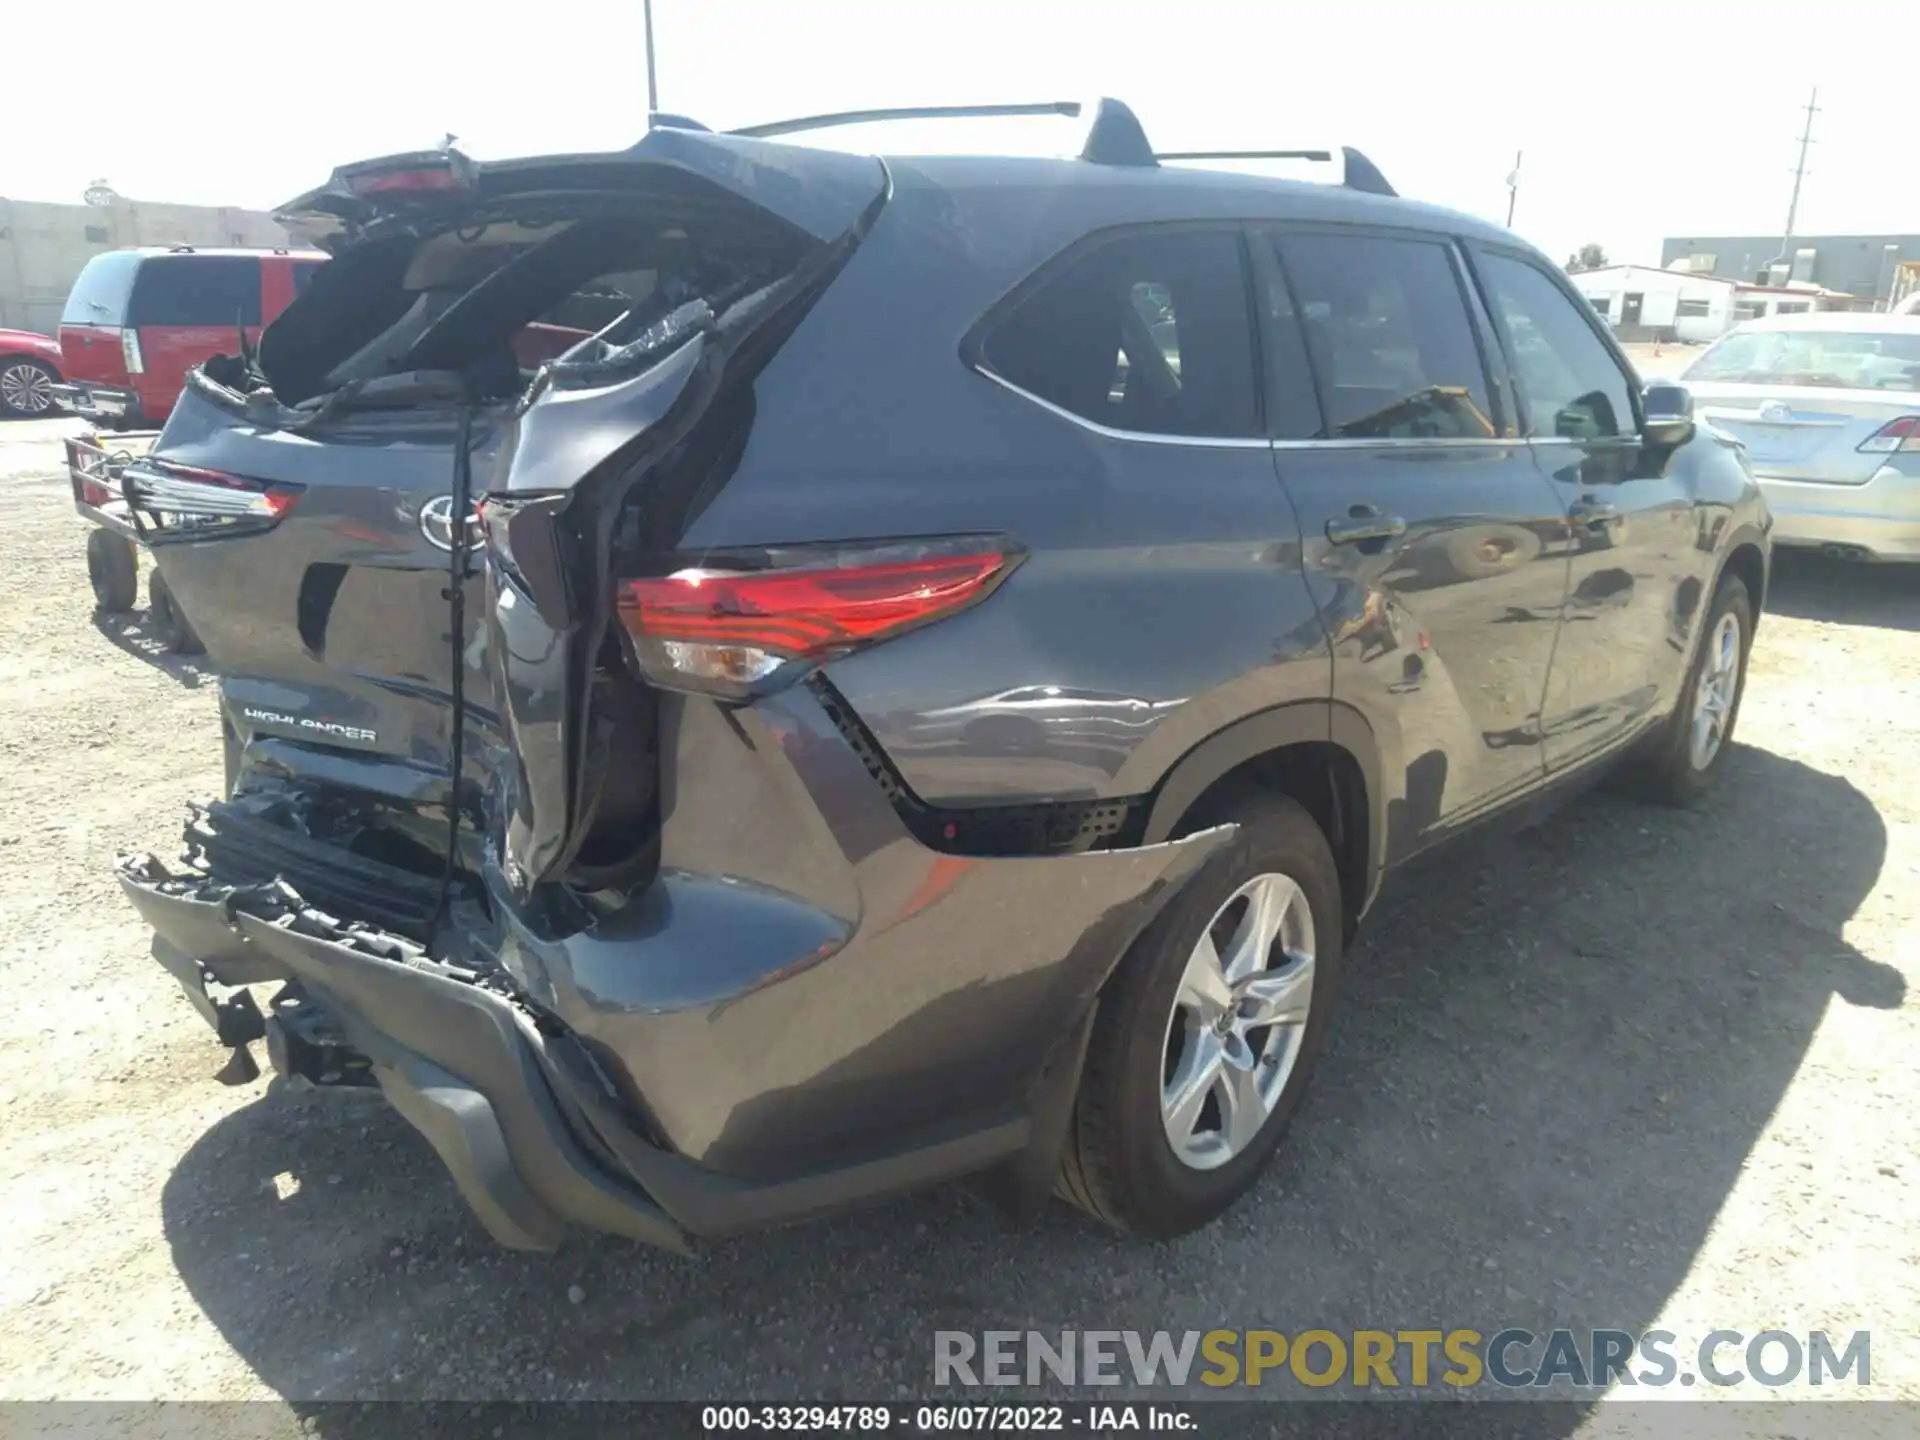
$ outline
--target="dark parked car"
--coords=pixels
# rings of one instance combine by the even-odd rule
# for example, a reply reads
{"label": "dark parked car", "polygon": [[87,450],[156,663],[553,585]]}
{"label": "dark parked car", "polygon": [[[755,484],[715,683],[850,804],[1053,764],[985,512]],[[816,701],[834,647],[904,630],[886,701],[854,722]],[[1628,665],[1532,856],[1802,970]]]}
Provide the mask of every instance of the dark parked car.
{"label": "dark parked car", "polygon": [[[1768,573],[1768,520],[1738,446],[1690,422],[1684,391],[1647,390],[1552,261],[1490,224],[1398,199],[1359,155],[1336,186],[1162,166],[1124,106],[1099,104],[1078,159],[873,158],[661,123],[629,152],[476,165],[446,153],[354,165],[288,207],[334,256],[247,359],[209,362],[127,481],[153,525],[151,551],[219,669],[228,793],[193,810],[186,869],[135,859],[121,873],[165,963],[230,1046],[263,1037],[276,1070],[321,1086],[376,1085],[432,1143],[489,1231],[510,1246],[549,1247],[570,1222],[674,1246],[978,1171],[1018,1210],[1058,1193],[1128,1232],[1166,1237],[1207,1223],[1250,1187],[1302,1098],[1356,925],[1396,867],[1490,819],[1519,817],[1630,759],[1656,792],[1690,800],[1721,772]],[[530,372],[511,339],[534,322],[594,332]],[[282,982],[263,1014],[244,987]]]}

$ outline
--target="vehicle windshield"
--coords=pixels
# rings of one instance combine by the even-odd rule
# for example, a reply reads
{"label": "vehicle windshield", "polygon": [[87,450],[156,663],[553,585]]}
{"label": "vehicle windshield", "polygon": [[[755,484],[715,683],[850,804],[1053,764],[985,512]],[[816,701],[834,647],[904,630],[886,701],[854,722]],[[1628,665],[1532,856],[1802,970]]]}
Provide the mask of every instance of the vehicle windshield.
{"label": "vehicle windshield", "polygon": [[1687,370],[1682,378],[1689,381],[1900,391],[1920,390],[1920,333],[1819,331],[1815,330],[1739,330],[1716,343]]}

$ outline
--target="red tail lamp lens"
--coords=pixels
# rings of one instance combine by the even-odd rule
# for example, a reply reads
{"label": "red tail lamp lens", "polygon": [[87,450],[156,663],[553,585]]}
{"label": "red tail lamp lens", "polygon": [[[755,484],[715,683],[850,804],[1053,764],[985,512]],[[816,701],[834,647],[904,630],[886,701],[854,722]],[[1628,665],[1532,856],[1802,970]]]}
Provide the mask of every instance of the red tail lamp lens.
{"label": "red tail lamp lens", "polygon": [[788,661],[810,661],[878,642],[961,611],[986,596],[1015,560],[1003,550],[970,549],[946,554],[863,562],[853,557],[757,570],[687,569],[666,576],[622,581],[618,591],[618,609],[650,669],[664,669],[681,679],[746,685],[772,674]]}

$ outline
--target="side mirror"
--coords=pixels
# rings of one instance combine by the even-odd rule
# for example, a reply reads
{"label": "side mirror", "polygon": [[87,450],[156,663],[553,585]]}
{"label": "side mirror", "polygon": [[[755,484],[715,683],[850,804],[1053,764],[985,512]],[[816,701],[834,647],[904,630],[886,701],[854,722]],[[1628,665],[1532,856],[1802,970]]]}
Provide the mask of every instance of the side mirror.
{"label": "side mirror", "polygon": [[1643,392],[1643,408],[1645,416],[1643,435],[1647,443],[1664,447],[1678,446],[1691,437],[1695,428],[1693,416],[1693,399],[1687,387],[1667,382],[1657,381],[1646,385]]}

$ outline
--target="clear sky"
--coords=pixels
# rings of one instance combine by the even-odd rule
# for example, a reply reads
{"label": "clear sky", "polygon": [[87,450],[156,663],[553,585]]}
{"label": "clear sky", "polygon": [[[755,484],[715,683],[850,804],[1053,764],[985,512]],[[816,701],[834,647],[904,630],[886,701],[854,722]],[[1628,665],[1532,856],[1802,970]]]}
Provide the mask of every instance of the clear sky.
{"label": "clear sky", "polygon": [[[1559,258],[1591,239],[1617,260],[1657,261],[1663,235],[1776,233],[1785,218],[1801,106],[1817,84],[1821,103],[1798,233],[1920,231],[1913,175],[1910,1],[1825,0],[1820,4],[1422,0],[1097,2],[1058,0],[655,0],[661,105],[719,128],[839,108],[1116,96],[1133,105],[1158,149],[1359,145],[1403,193],[1501,220],[1515,151],[1524,151],[1515,228]],[[74,201],[95,177],[132,199],[269,207],[318,182],[338,162],[436,144],[450,130],[477,157],[623,147],[642,133],[646,104],[640,0],[540,0],[535,4],[398,0],[252,5],[206,0],[94,0],[67,6],[8,0],[9,72],[34,98],[27,142],[0,146],[0,195]],[[867,127],[816,141],[869,149],[1059,153],[1073,122],[1038,119]]]}

